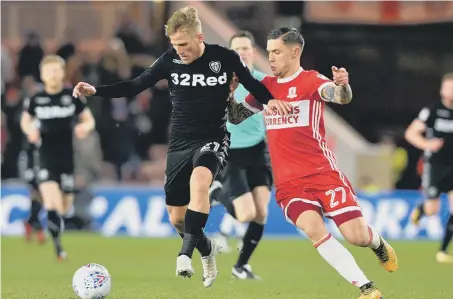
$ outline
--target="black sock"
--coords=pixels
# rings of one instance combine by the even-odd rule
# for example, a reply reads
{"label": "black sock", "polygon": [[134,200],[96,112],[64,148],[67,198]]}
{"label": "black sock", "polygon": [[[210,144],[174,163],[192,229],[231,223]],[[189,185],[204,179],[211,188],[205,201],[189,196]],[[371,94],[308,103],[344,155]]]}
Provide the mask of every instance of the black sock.
{"label": "black sock", "polygon": [[264,225],[255,222],[251,222],[248,227],[243,239],[243,247],[239,256],[236,266],[240,267],[247,264],[252,254],[256,248],[259,242],[262,237],[264,229]]}
{"label": "black sock", "polygon": [[442,251],[446,252],[449,244],[452,238],[453,234],[453,215],[450,215],[445,228],[445,232],[444,237],[441,244],[441,251]]}
{"label": "black sock", "polygon": [[[209,238],[203,233],[201,240],[198,242],[196,247],[202,256],[206,256],[210,254],[211,252],[211,244]],[[184,238],[184,233],[178,233],[183,240]],[[205,244],[208,243],[207,245]]]}
{"label": "black sock", "polygon": [[193,254],[194,249],[197,248],[202,256],[208,256],[211,252],[211,244],[209,239],[205,235],[203,231],[204,228],[208,219],[209,214],[206,214],[187,209],[185,220],[185,231],[183,239],[183,245],[179,254],[180,255],[186,255],[191,258]]}
{"label": "black sock", "polygon": [[424,204],[423,202],[421,203],[417,206],[417,208],[419,211],[419,216],[420,214],[419,218],[423,217],[425,214],[424,208]]}
{"label": "black sock", "polygon": [[62,250],[61,246],[61,242],[60,238],[63,227],[62,219],[56,211],[52,210],[51,210],[47,212],[48,220],[48,230],[53,240],[57,253]]}
{"label": "black sock", "polygon": [[41,230],[42,228],[42,226],[39,220],[39,213],[42,207],[41,203],[35,200],[32,200],[31,202],[31,206],[30,215],[28,221],[27,221],[30,226],[37,230]]}

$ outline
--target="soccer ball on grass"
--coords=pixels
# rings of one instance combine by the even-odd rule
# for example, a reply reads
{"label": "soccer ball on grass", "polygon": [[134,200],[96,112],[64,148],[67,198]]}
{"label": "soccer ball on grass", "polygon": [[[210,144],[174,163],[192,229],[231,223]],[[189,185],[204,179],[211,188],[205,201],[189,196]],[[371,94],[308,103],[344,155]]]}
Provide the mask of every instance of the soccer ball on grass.
{"label": "soccer ball on grass", "polygon": [[90,263],[79,268],[75,273],[73,277],[72,283],[74,291],[79,298],[84,299],[102,299],[106,298],[109,294],[111,289],[111,279],[110,275],[108,271],[104,266],[94,263]]}

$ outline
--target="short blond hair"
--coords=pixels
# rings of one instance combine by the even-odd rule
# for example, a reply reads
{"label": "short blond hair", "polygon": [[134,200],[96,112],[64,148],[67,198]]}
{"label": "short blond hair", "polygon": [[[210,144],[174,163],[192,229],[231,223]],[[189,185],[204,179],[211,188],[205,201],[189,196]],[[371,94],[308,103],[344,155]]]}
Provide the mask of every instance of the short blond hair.
{"label": "short blond hair", "polygon": [[447,73],[443,76],[442,81],[451,80],[453,80],[453,72],[449,72],[451,73]]}
{"label": "short blond hair", "polygon": [[173,13],[173,14],[167,22],[165,26],[165,30],[166,36],[171,36],[179,30],[184,30],[191,31],[197,33],[202,33],[201,22],[199,18],[197,10],[192,7],[184,7]]}
{"label": "short blond hair", "polygon": [[57,55],[47,55],[41,60],[40,64],[40,68],[41,68],[45,65],[53,63],[57,63],[61,65],[63,69],[64,68],[65,68],[66,63],[64,59],[61,57]]}

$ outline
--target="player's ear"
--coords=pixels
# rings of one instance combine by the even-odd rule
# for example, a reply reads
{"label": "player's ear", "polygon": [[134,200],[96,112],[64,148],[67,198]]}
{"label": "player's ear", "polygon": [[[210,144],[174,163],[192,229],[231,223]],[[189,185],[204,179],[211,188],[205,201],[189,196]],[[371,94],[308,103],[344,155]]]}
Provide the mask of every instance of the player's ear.
{"label": "player's ear", "polygon": [[199,43],[202,43],[204,41],[204,37],[203,33],[198,33],[197,36]]}

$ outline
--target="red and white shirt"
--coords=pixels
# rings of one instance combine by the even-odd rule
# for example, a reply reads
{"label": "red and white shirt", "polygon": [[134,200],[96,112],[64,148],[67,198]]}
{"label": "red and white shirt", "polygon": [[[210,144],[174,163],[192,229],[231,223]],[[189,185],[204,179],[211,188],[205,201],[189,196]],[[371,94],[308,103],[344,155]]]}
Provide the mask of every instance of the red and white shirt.
{"label": "red and white shirt", "polygon": [[[321,95],[321,90],[328,84],[332,84],[331,80],[315,71],[307,71],[300,68],[293,76],[283,79],[267,76],[261,81],[277,99],[291,103],[293,108],[290,114],[281,116],[277,111],[271,113],[265,112],[265,121],[268,139],[268,145],[271,158],[276,187],[286,182],[319,173],[338,170],[333,153],[328,149],[325,137],[325,131],[323,115],[325,102]],[[252,95],[248,95],[243,103],[248,109],[256,113],[264,109],[263,105],[256,100]]]}

